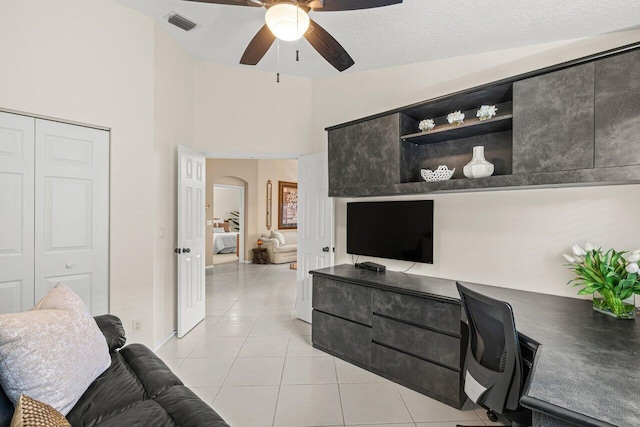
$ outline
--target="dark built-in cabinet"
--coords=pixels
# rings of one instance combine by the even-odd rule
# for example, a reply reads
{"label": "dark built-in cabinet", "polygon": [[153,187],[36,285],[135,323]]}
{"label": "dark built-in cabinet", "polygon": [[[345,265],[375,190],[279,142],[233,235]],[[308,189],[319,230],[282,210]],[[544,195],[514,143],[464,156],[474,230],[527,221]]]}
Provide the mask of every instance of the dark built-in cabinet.
{"label": "dark built-in cabinet", "polygon": [[600,168],[640,164],[640,50],[621,55],[615,56],[597,61],[595,65],[595,167]]}
{"label": "dark built-in cabinet", "polygon": [[[399,154],[399,114],[391,114],[330,132],[328,136],[331,155],[329,182],[330,188],[355,187],[360,186],[364,183],[371,186],[390,185],[399,181],[399,169],[397,163],[389,162],[388,158],[397,158]],[[356,152],[358,157],[353,158]]]}
{"label": "dark built-in cabinet", "polygon": [[[550,187],[583,185],[640,183],[640,43],[461,92],[460,92],[371,117],[328,128],[329,172],[329,196],[350,197],[456,191],[468,191],[520,187]],[[463,174],[463,167],[471,160],[472,148],[477,145],[485,146],[485,158],[495,165],[494,176],[468,180]],[[425,183],[420,176],[420,169],[436,169],[441,163],[457,170],[450,181]],[[499,111],[493,119],[482,121],[476,118],[476,111],[482,105],[496,105]],[[448,125],[446,114],[458,110],[465,112],[465,122],[459,126]],[[434,119],[436,126],[431,132],[422,132],[417,128],[420,121],[429,118]]]}
{"label": "dark built-in cabinet", "polygon": [[517,173],[562,171],[594,168],[594,90],[595,63],[581,65],[515,82],[514,89],[513,173]]}
{"label": "dark built-in cabinet", "polygon": [[467,340],[466,329],[461,320],[461,306],[459,302],[436,297],[409,295],[399,292],[373,288],[375,283],[354,284],[348,277],[333,276],[325,277],[314,275],[313,284],[312,340],[315,347],[404,385],[456,408],[460,408],[464,402],[462,370]]}

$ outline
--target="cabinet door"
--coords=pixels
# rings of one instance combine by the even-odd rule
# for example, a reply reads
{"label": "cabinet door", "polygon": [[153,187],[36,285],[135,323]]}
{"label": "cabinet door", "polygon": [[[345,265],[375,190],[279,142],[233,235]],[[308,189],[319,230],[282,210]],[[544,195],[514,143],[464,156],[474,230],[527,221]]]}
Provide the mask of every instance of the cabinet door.
{"label": "cabinet door", "polygon": [[534,77],[514,83],[513,120],[513,173],[547,172],[594,168],[594,76],[595,64],[589,63]]}
{"label": "cabinet door", "polygon": [[371,328],[314,310],[312,313],[312,340],[313,344],[329,351],[366,366],[370,366],[371,362],[371,346],[372,332]]}
{"label": "cabinet door", "polygon": [[333,280],[318,276],[314,276],[313,281],[313,291],[312,300],[314,309],[360,323],[361,324],[371,326],[372,322],[371,295],[371,288],[340,281]]}
{"label": "cabinet door", "polygon": [[34,118],[0,112],[0,314],[27,310],[34,305],[34,137]]}
{"label": "cabinet door", "polygon": [[329,192],[331,196],[340,196],[339,190],[347,188],[369,187],[395,184],[399,183],[400,141],[399,129],[400,123],[399,113],[347,126],[329,131],[328,138],[329,173]]}
{"label": "cabinet door", "polygon": [[93,315],[108,313],[109,277],[108,267],[109,213],[109,132],[38,119],[36,125],[35,221],[35,289],[36,299],[42,298],[48,290],[59,282],[65,283],[81,297]]}
{"label": "cabinet door", "polygon": [[595,167],[607,167],[640,164],[640,49],[629,53],[623,54],[596,61],[595,98]]}

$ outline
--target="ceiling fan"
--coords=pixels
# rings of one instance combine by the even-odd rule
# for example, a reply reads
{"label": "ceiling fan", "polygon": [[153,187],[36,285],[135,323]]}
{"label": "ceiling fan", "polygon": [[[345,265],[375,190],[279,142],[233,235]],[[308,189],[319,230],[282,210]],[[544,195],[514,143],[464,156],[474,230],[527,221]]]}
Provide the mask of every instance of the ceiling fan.
{"label": "ceiling fan", "polygon": [[355,62],[346,51],[328,32],[309,17],[308,12],[329,12],[355,10],[382,7],[402,3],[403,0],[185,0],[195,2],[240,6],[257,7],[264,7],[268,10],[265,15],[265,24],[252,39],[241,58],[240,63],[246,65],[256,65],[263,57],[277,38],[286,41],[292,41],[304,37],[320,55],[324,57],[331,65],[341,72],[352,66]]}

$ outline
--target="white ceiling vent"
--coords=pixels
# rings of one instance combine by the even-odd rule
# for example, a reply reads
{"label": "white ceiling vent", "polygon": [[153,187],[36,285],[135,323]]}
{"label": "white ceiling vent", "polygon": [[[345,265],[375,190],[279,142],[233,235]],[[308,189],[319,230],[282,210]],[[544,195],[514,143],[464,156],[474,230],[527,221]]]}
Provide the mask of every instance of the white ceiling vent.
{"label": "white ceiling vent", "polygon": [[173,13],[169,14],[167,18],[168,22],[173,25],[187,32],[192,30],[198,26],[196,23],[182,16],[177,13],[173,12]]}

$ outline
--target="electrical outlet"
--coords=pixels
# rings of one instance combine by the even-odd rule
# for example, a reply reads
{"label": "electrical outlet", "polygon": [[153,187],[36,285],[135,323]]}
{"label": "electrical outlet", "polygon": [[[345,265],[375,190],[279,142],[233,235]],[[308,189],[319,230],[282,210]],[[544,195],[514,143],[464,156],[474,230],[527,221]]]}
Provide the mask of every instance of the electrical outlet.
{"label": "electrical outlet", "polygon": [[141,332],[142,326],[142,319],[134,319],[132,323],[132,333],[136,334],[137,333]]}

